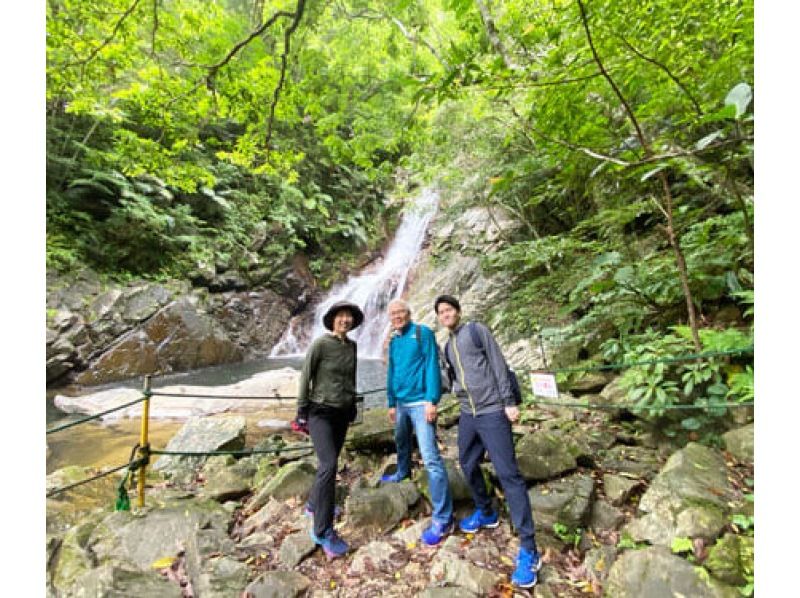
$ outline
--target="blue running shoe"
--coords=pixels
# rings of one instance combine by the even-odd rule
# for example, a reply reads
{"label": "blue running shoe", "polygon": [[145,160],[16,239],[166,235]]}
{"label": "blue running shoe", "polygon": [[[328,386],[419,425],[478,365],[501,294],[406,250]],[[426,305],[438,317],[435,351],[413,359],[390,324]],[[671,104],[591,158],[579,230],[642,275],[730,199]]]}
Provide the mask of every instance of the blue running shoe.
{"label": "blue running shoe", "polygon": [[480,509],[476,509],[471,515],[460,520],[459,527],[463,533],[473,533],[477,531],[481,528],[496,528],[499,524],[499,519],[497,511],[493,511],[488,515],[483,513]]}
{"label": "blue running shoe", "polygon": [[516,561],[516,567],[511,577],[511,581],[514,586],[521,588],[529,588],[535,586],[538,580],[538,572],[542,566],[542,562],[539,553],[535,551],[530,551],[524,548],[520,548]]}
{"label": "blue running shoe", "polygon": [[348,543],[341,539],[335,531],[331,530],[321,537],[316,536],[312,529],[309,533],[311,538],[316,544],[321,546],[328,560],[331,560],[345,555],[349,549]]}
{"label": "blue running shoe", "polygon": [[407,478],[407,476],[402,477],[398,477],[397,473],[393,474],[383,474],[380,481],[383,483],[397,483]]}
{"label": "blue running shoe", "polygon": [[454,527],[453,521],[452,520],[446,524],[443,524],[433,521],[429,527],[423,531],[421,538],[424,543],[429,546],[433,546],[439,544],[445,536],[451,533]]}

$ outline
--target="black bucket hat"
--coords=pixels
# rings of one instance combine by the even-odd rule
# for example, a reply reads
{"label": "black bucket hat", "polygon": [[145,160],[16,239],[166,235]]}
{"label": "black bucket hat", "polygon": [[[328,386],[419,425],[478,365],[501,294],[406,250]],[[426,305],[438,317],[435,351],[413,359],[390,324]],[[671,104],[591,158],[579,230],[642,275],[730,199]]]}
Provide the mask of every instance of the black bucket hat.
{"label": "black bucket hat", "polygon": [[343,309],[349,309],[352,315],[354,321],[351,329],[354,329],[363,323],[364,315],[361,309],[355,304],[345,301],[339,301],[341,302],[334,303],[327,311],[323,317],[323,324],[328,330],[333,331],[333,324],[334,318],[337,312]]}

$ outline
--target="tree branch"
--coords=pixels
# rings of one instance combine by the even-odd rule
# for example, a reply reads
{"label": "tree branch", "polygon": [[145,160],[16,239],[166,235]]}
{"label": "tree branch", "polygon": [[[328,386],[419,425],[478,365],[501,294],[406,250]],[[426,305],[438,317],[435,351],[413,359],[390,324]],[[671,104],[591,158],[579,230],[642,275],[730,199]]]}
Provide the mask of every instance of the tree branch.
{"label": "tree branch", "polygon": [[100,51],[113,41],[117,34],[123,23],[134,11],[140,2],[142,0],[135,0],[118,20],[115,24],[111,33],[101,44],[93,49],[86,58],[77,61],[72,63],[69,63],[65,66],[72,66],[81,65],[81,79],[84,75],[85,67],[98,55]]}
{"label": "tree branch", "polygon": [[483,0],[476,0],[487,35],[492,46],[502,59],[506,67],[510,70],[516,71],[521,70],[520,66],[512,62],[509,58],[501,40],[492,16],[486,4]]}
{"label": "tree branch", "polygon": [[617,34],[617,37],[635,54],[642,59],[655,65],[663,70],[685,94],[693,104],[698,115],[702,115],[703,112],[698,102],[690,92],[688,89],[671,71],[666,65],[652,58],[647,56],[641,52],[626,40],[624,36]]}
{"label": "tree branch", "polygon": [[273,94],[273,100],[270,106],[270,110],[266,136],[265,145],[268,151],[272,135],[274,122],[275,110],[278,102],[281,90],[285,80],[291,36],[297,28],[303,15],[305,6],[305,0],[298,0],[296,10],[293,16],[293,20],[291,24],[284,33],[284,50],[281,56],[281,66],[280,77]]}
{"label": "tree branch", "polygon": [[151,57],[155,58],[156,52],[156,35],[159,25],[158,16],[159,0],[153,0],[153,26],[151,34],[151,47],[150,51]]}

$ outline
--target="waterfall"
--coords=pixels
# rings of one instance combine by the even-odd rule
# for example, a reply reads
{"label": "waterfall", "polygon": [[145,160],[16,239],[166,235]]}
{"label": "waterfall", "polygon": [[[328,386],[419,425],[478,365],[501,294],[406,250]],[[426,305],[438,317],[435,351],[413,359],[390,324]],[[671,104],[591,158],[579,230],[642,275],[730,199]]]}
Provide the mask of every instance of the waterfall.
{"label": "waterfall", "polygon": [[362,358],[381,358],[383,343],[390,330],[386,310],[390,300],[401,297],[405,289],[408,274],[421,248],[427,227],[437,208],[438,192],[427,188],[404,210],[401,223],[391,244],[382,260],[368,266],[365,270],[332,289],[326,298],[317,305],[312,319],[302,314],[294,317],[280,340],[273,349],[269,356],[296,355],[305,353],[313,339],[327,332],[322,323],[322,317],[330,306],[336,302],[345,300],[357,304],[365,314],[364,323],[348,335],[358,343],[358,355]]}

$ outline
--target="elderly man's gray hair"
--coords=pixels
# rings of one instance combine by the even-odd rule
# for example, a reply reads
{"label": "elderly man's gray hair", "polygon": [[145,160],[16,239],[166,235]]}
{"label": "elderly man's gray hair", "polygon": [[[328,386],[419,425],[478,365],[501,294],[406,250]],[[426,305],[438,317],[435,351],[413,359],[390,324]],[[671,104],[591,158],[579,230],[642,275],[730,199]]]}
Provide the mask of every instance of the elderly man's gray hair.
{"label": "elderly man's gray hair", "polygon": [[402,307],[410,315],[411,311],[409,304],[405,300],[397,298],[399,299],[394,299],[390,301],[387,307],[387,311],[394,305]]}

